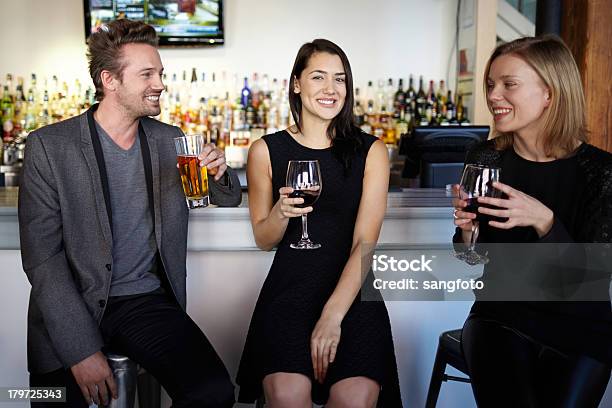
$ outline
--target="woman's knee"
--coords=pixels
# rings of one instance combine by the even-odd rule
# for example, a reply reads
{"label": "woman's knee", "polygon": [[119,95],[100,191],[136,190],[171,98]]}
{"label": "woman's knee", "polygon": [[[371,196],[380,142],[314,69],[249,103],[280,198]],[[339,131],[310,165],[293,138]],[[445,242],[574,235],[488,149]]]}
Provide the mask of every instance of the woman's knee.
{"label": "woman's knee", "polygon": [[330,408],[371,408],[375,407],[378,399],[380,388],[379,384],[375,381],[366,377],[353,377],[339,381],[331,387],[329,400],[327,406]]}
{"label": "woman's knee", "polygon": [[273,373],[265,377],[263,381],[263,386],[267,404],[270,408],[299,407],[310,407],[312,403],[311,398],[311,383],[309,378],[304,375],[295,373]]}

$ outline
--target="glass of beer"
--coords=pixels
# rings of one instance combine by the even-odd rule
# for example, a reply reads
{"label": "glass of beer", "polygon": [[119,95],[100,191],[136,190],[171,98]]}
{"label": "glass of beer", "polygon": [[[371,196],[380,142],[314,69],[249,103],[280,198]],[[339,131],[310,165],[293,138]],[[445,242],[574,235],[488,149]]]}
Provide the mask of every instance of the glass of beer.
{"label": "glass of beer", "polygon": [[202,152],[206,142],[206,138],[201,134],[195,134],[174,138],[177,155],[178,166],[182,184],[187,203],[189,209],[201,208],[209,206],[208,174],[206,166],[200,166],[200,161],[197,156]]}

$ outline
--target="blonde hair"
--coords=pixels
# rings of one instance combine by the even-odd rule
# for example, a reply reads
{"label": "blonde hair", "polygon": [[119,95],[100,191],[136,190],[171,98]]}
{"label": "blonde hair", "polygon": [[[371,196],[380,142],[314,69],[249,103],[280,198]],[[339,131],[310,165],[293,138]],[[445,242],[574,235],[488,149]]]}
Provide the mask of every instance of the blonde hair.
{"label": "blonde hair", "polygon": [[[578,68],[571,52],[561,39],[553,35],[545,35],[537,37],[525,37],[497,46],[487,63],[484,76],[485,95],[487,91],[487,82],[492,62],[500,56],[511,54],[522,59],[534,69],[549,90],[550,96],[550,103],[544,114],[543,134],[539,137],[545,153],[548,157],[562,158],[574,151],[579,142],[587,142],[587,137],[584,93]],[[495,141],[496,149],[503,150],[512,146],[514,141],[514,133],[502,133],[494,130],[493,135]]]}

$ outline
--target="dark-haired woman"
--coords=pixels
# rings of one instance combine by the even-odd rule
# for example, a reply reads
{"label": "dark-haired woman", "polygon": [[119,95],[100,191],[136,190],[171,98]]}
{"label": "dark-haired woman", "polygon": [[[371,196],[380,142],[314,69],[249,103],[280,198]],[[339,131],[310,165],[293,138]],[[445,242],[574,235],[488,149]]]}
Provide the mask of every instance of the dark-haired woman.
{"label": "dark-haired woman", "polygon": [[[480,293],[463,328],[462,346],[470,373],[474,394],[479,407],[530,407],[597,408],[610,378],[612,362],[612,317],[609,294],[609,277],[612,234],[612,155],[586,143],[585,118],[585,102],[579,72],[570,51],[560,39],[552,36],[519,39],[499,46],[492,55],[485,71],[485,81],[489,108],[494,117],[496,134],[494,139],[476,147],[468,154],[466,162],[501,168],[502,183],[493,184],[505,194],[504,198],[479,198],[479,202],[498,208],[479,207],[480,212],[499,219],[480,224],[479,242],[497,243],[489,246],[490,263],[485,266],[484,282],[504,289],[499,294],[516,302],[486,301]],[[463,211],[466,202],[455,199],[455,241],[470,242],[475,214]],[[580,262],[588,250],[589,265],[600,261],[600,269],[583,267]],[[578,302],[575,296],[585,282],[589,292],[581,292]],[[562,301],[534,301],[530,300],[566,300]]]}
{"label": "dark-haired woman", "polygon": [[[311,407],[313,401],[331,407],[400,407],[401,402],[390,322],[384,302],[360,302],[362,244],[376,244],[385,213],[389,174],[388,157],[385,145],[372,136],[363,133],[355,126],[352,113],[353,87],[350,65],[344,52],[330,41],[320,39],[303,45],[299,50],[290,78],[290,106],[296,125],[263,138],[252,145],[248,159],[249,206],[254,235],[258,247],[265,250],[277,249],[273,263],[262,289],[253,315],[237,378],[240,389],[239,401],[252,402],[263,393],[270,407]],[[322,177],[322,191],[314,207],[298,208],[303,199],[287,197],[293,191],[284,184],[289,160],[319,160]],[[317,250],[292,250],[289,245],[299,238],[301,230],[300,216],[307,212],[309,234],[322,246]]]}

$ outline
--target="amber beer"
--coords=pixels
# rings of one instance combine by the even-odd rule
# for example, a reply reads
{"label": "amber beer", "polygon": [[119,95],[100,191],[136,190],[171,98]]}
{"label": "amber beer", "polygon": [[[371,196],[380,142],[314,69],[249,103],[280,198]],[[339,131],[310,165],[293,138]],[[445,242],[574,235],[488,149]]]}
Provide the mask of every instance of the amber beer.
{"label": "amber beer", "polygon": [[198,200],[208,196],[208,189],[207,168],[204,166],[200,166],[197,156],[193,155],[179,155],[178,158],[179,170],[184,191],[186,197],[191,200]]}
{"label": "amber beer", "polygon": [[184,193],[187,200],[188,207],[191,209],[205,207],[209,205],[207,167],[201,166],[198,157],[205,144],[205,138],[201,135],[191,135],[182,137],[175,138],[175,145],[177,153],[177,158],[180,176]]}

